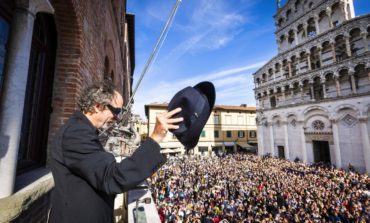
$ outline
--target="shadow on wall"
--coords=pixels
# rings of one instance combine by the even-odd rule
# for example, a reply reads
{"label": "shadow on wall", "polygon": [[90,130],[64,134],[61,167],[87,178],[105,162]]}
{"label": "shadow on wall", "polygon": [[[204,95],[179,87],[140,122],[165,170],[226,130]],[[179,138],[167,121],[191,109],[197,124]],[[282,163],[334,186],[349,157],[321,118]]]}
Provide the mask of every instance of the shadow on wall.
{"label": "shadow on wall", "polygon": [[0,135],[0,159],[2,159],[7,154],[9,143],[9,139],[10,137],[6,135]]}

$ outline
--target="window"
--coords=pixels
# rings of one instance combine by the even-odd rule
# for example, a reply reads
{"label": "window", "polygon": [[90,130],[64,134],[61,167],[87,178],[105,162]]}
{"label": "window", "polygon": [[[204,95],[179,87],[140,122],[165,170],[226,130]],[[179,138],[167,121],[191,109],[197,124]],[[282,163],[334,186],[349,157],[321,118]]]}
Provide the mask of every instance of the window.
{"label": "window", "polygon": [[214,118],[214,124],[220,124],[219,115],[215,115]]}
{"label": "window", "polygon": [[270,104],[271,108],[275,108],[276,106],[276,100],[275,96],[274,96],[270,98]]}
{"label": "window", "polygon": [[208,151],[208,147],[204,146],[199,146],[198,149],[199,153],[202,153],[200,154],[205,155]]}
{"label": "window", "polygon": [[219,131],[217,130],[214,131],[214,136],[215,138],[219,138]]}
{"label": "window", "polygon": [[227,138],[231,138],[232,136],[232,132],[230,131],[226,131],[226,134]]}
{"label": "window", "polygon": [[45,13],[38,13],[35,20],[34,24],[29,64],[24,106],[20,140],[18,156],[18,161],[17,174],[24,172],[45,164],[47,151],[49,127],[54,77],[54,68],[56,48],[56,30],[53,16]]}
{"label": "window", "polygon": [[250,131],[249,133],[249,137],[252,138],[256,138],[256,134],[257,136],[256,131]]}
{"label": "window", "polygon": [[4,67],[6,52],[6,47],[8,39],[9,33],[9,28],[10,24],[9,23],[5,18],[1,17],[1,13],[0,16],[0,96],[1,96],[4,78]]}
{"label": "window", "polygon": [[245,134],[245,132],[243,131],[238,131],[238,137],[240,138],[244,138]]}
{"label": "window", "polygon": [[201,137],[206,137],[206,133],[205,130],[202,130],[201,135]]}

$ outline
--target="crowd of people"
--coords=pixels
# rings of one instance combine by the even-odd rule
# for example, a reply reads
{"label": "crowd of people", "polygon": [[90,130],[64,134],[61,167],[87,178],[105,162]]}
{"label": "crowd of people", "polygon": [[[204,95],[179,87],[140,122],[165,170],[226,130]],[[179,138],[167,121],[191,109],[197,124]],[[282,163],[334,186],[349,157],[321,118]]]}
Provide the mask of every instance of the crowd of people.
{"label": "crowd of people", "polygon": [[272,157],[264,157],[248,154],[232,154],[220,157],[171,157],[165,165],[150,180],[151,189],[157,206],[161,222],[196,222],[200,223],[235,222],[355,222],[365,223],[370,222],[370,179],[368,175],[350,171],[346,171],[320,165],[310,166],[302,163],[289,161]]}

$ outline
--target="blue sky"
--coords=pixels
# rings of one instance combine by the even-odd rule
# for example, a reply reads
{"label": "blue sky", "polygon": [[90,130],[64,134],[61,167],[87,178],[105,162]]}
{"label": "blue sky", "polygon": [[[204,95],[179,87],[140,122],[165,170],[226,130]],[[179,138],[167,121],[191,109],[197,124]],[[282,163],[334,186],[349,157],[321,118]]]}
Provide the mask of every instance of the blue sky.
{"label": "blue sky", "polygon": [[[174,94],[185,87],[194,85],[202,81],[212,81],[216,88],[216,104],[229,105],[235,105],[246,104],[255,107],[255,102],[253,90],[254,86],[252,73],[259,68],[277,54],[277,48],[274,33],[275,29],[273,17],[276,11],[276,0],[182,0],[172,25],[156,59],[145,76],[134,98],[133,112],[139,114],[145,119],[144,105],[154,102],[169,102]],[[167,20],[176,0],[127,0],[127,12],[135,14],[135,42],[136,64],[133,87],[135,87],[141,73]],[[362,15],[370,12],[370,0],[354,0],[356,15]]]}

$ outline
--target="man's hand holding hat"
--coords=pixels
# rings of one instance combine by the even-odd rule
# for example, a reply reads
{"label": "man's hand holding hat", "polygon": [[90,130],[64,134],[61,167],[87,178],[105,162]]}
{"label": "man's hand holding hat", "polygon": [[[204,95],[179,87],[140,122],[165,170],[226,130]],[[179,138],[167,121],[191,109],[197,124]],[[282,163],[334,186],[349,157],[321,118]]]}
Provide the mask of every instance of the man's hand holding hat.
{"label": "man's hand holding hat", "polygon": [[153,132],[150,137],[155,141],[158,143],[162,142],[162,141],[165,137],[167,133],[170,129],[174,130],[179,128],[179,126],[174,124],[184,121],[182,117],[173,118],[171,117],[178,113],[182,111],[180,107],[177,108],[172,110],[168,112],[165,112],[161,114],[156,117],[156,124],[154,129]]}

